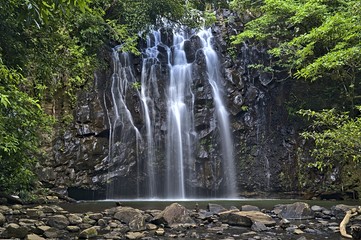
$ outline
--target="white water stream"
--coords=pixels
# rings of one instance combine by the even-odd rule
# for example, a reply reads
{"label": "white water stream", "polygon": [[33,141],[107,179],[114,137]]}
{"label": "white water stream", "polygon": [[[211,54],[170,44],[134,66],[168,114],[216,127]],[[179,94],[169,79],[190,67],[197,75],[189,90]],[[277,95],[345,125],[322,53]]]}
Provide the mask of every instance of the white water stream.
{"label": "white water stream", "polygon": [[[137,186],[138,197],[149,198],[182,199],[197,198],[189,182],[198,174],[193,167],[196,161],[196,147],[199,143],[198,134],[195,129],[195,103],[193,65],[187,58],[184,47],[185,41],[189,39],[189,35],[182,31],[174,31],[172,35],[172,47],[165,44],[170,39],[162,39],[161,31],[154,31],[147,37],[147,46],[143,53],[140,82],[140,88],[138,92],[141,105],[144,126],[142,131],[136,127],[129,109],[134,106],[127,106],[125,94],[129,85],[137,82],[134,76],[134,72],[131,68],[126,54],[121,54],[115,50],[113,56],[114,65],[111,90],[113,110],[109,115],[110,137],[109,157],[110,161],[119,161],[119,156],[114,156],[116,146],[129,139],[123,134],[131,134],[136,138],[137,146],[141,144],[145,146],[144,158],[137,157],[137,179],[143,178],[143,187]],[[237,198],[236,173],[234,161],[232,132],[228,117],[228,113],[224,101],[220,64],[217,54],[213,48],[211,42],[213,37],[210,30],[203,30],[196,33],[202,45],[198,51],[203,51],[206,62],[206,75],[212,90],[214,113],[219,134],[218,144],[221,146],[219,155],[222,159],[223,197]],[[108,177],[109,181],[117,174],[121,174],[125,171],[112,169]],[[124,129],[118,137],[115,129],[120,126]],[[126,64],[121,64],[119,53],[125,60]],[[108,194],[108,198],[114,198],[118,196]],[[163,132],[159,131],[161,121]],[[121,197],[126,198],[128,194],[124,193]],[[163,154],[158,154],[159,150],[163,150]],[[111,189],[117,186],[109,185]],[[159,109],[162,105],[165,109]],[[158,70],[163,68],[163,72]],[[165,112],[165,116],[160,115]]]}

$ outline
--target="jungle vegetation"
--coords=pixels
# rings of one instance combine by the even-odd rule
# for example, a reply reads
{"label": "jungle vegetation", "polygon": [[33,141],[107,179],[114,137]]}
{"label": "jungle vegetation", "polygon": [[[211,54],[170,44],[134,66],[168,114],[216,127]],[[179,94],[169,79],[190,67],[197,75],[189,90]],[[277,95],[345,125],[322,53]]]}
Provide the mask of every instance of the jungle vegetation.
{"label": "jungle vegetation", "polygon": [[76,102],[76,92],[87,87],[92,80],[94,71],[107,66],[99,55],[104,48],[115,43],[123,45],[123,50],[137,54],[137,43],[140,32],[145,32],[153,25],[164,19],[194,27],[204,24],[204,18],[213,20],[212,11],[219,8],[230,8],[243,16],[248,15],[244,22],[245,30],[230,40],[236,45],[246,41],[252,44],[262,44],[268,48],[273,61],[267,66],[267,71],[285,72],[288,78],[297,81],[304,81],[311,85],[319,82],[323,92],[323,103],[316,106],[312,105],[312,101],[300,98],[294,104],[296,109],[302,109],[299,114],[311,120],[303,136],[314,141],[315,147],[312,154],[317,161],[313,164],[322,170],[344,161],[361,161],[361,137],[360,96],[361,84],[361,2],[357,0],[260,0],[256,1],[246,0],[219,1],[211,0],[26,0],[3,0],[0,5],[0,191],[10,193],[30,190],[37,180],[33,170],[37,160],[42,154],[40,150],[46,136],[51,130],[54,123],[61,123],[68,114],[65,106],[49,109],[47,105],[63,95],[68,99],[67,105],[71,107]]}

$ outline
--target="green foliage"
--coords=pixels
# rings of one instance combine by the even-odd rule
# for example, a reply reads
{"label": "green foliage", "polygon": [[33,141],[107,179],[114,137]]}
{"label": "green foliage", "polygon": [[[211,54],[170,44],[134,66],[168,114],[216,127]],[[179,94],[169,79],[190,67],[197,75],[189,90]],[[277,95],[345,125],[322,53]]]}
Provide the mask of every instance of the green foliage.
{"label": "green foliage", "polygon": [[34,175],[32,171],[36,162],[35,155],[38,154],[39,138],[39,134],[45,130],[51,123],[50,118],[45,115],[38,101],[28,95],[19,89],[26,80],[23,76],[16,71],[9,69],[0,61],[0,143],[0,191],[14,192],[22,190],[29,190],[34,179]]}
{"label": "green foliage", "polygon": [[142,89],[141,88],[141,83],[137,81],[138,82],[133,82],[131,85],[133,89],[138,90]]}
{"label": "green foliage", "polygon": [[[44,114],[41,105],[52,105],[52,113],[60,123],[65,124],[71,122],[73,117],[70,113],[75,105],[77,92],[87,88],[93,80],[94,71],[106,65],[103,54],[107,48],[122,44],[121,50],[140,54],[136,48],[139,38],[139,33],[149,30],[152,25],[160,23],[165,19],[178,23],[190,22],[188,13],[197,13],[191,24],[200,23],[198,16],[203,17],[202,13],[193,9],[197,1],[175,0],[127,0],[123,1],[99,0],[3,0],[0,5],[0,142],[0,190],[11,192],[17,191],[26,192],[34,179],[33,168],[39,153],[38,149],[41,138],[40,134],[50,123],[49,117]],[[211,11],[205,14],[207,24],[211,24],[215,18]],[[137,84],[133,87],[140,88]]]}
{"label": "green foliage", "polygon": [[332,110],[315,111],[309,110],[297,111],[300,115],[312,121],[308,130],[302,133],[302,137],[314,143],[314,147],[310,152],[315,161],[311,165],[326,172],[336,166],[342,167],[343,165],[352,161],[357,163],[361,161],[360,149],[361,145],[361,117],[356,115],[355,105],[360,105],[361,80],[361,2],[357,0],[337,0],[333,1],[323,0],[265,0],[261,1],[233,0],[230,5],[248,20],[244,31],[232,38],[232,42],[236,45],[246,41],[252,44],[256,44],[269,47],[268,53],[273,57],[269,65],[254,64],[248,67],[276,74],[282,70],[284,79],[296,78],[300,80],[309,80],[308,84],[302,81],[295,85],[293,91],[290,95],[293,104],[288,106],[292,110],[308,107],[315,109],[332,108]]}
{"label": "green foliage", "polygon": [[[315,162],[310,164],[322,171],[329,170],[336,166],[342,166],[346,163],[353,161],[358,163],[361,162],[361,116],[354,118],[350,118],[348,112],[338,112],[334,109],[330,110],[326,110],[319,112],[308,110],[299,110],[299,114],[313,121],[309,130],[302,133],[301,136],[305,139],[314,141],[315,148],[311,150],[311,155],[315,158]],[[357,108],[361,111],[361,106]]]}
{"label": "green foliage", "polygon": [[[357,0],[339,0],[335,1],[303,0],[299,1],[285,0],[264,0],[260,8],[261,15],[246,24],[246,30],[233,38],[233,43],[238,44],[243,41],[251,39],[265,43],[270,47],[269,53],[277,60],[272,63],[273,69],[285,69],[291,77],[306,79],[313,81],[323,79],[338,81],[348,109],[352,110],[355,104],[356,95],[360,85],[359,76],[361,72],[361,2]],[[252,4],[248,1],[234,0],[232,6],[236,9],[252,8]],[[234,3],[244,3],[239,6]]]}

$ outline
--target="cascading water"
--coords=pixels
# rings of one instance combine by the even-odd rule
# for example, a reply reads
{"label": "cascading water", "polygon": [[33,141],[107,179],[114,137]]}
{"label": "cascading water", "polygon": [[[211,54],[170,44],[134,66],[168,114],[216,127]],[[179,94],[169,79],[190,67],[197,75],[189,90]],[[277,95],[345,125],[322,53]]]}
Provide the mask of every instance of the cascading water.
{"label": "cascading water", "polygon": [[[142,141],[141,135],[134,123],[132,115],[128,108],[125,97],[130,84],[135,82],[135,79],[128,53],[119,54],[118,48],[114,48],[112,56],[113,60],[113,73],[111,77],[111,88],[112,112],[108,114],[109,120],[109,152],[108,161],[111,162],[108,174],[107,198],[116,198],[122,190],[117,187],[118,186],[117,181],[110,181],[110,179],[123,174],[126,174],[129,170],[124,168],[124,157],[128,154],[120,151],[125,149],[131,152],[132,150],[127,148],[128,139],[135,139],[135,156],[138,161],[138,155],[139,145]],[[136,190],[138,196],[139,194],[139,185],[137,183]],[[138,168],[135,174],[139,175],[140,173]]]}
{"label": "cascading water", "polygon": [[[110,138],[109,157],[112,167],[108,177],[109,182],[115,181],[116,174],[133,175],[134,182],[128,184],[133,184],[138,189],[136,198],[154,198],[179,199],[203,197],[237,197],[237,192],[235,167],[234,163],[232,133],[229,122],[226,107],[223,101],[222,80],[218,57],[211,44],[212,38],[211,30],[204,30],[192,35],[185,31],[165,31],[157,30],[147,36],[147,45],[143,52],[139,76],[141,88],[135,91],[141,108],[142,124],[136,128],[130,110],[136,106],[127,106],[126,85],[138,83],[129,64],[121,65],[119,57],[114,56],[113,60],[115,65],[111,89],[113,110],[110,114]],[[125,141],[135,143],[133,154],[136,160],[126,166],[122,165],[122,158],[129,155],[118,152],[123,150],[132,151],[119,146]],[[117,192],[117,196],[108,194],[107,198],[130,198],[134,195],[121,190],[110,192]],[[118,175],[119,179],[126,181],[131,178]],[[115,55],[122,56],[124,55],[114,51]],[[207,119],[203,116],[208,114],[211,119]],[[109,188],[117,187],[110,183]],[[115,129],[122,127],[120,133]],[[114,162],[120,160],[120,165]]]}
{"label": "cascading water", "polygon": [[208,29],[208,31],[203,31],[198,34],[201,37],[203,45],[203,50],[206,57],[208,80],[212,88],[212,90],[218,123],[218,126],[220,130],[222,155],[224,163],[223,166],[223,172],[227,186],[229,186],[226,190],[226,194],[230,197],[237,197],[236,188],[236,173],[234,163],[233,147],[233,143],[231,134],[231,130],[228,117],[228,113],[222,99],[220,86],[221,82],[221,76],[219,66],[220,66],[217,54],[213,48],[211,43],[212,37],[211,33]]}

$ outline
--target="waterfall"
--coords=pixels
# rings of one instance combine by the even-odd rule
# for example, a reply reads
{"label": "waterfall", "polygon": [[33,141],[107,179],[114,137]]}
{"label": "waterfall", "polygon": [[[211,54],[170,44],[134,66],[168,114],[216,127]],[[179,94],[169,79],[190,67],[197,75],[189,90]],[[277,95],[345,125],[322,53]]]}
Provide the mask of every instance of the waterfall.
{"label": "waterfall", "polygon": [[[108,191],[108,198],[130,198],[134,196],[138,198],[154,198],[181,199],[203,197],[237,197],[236,174],[234,160],[232,132],[228,117],[227,107],[224,103],[223,82],[218,56],[212,45],[213,37],[210,30],[203,30],[193,34],[188,31],[163,29],[154,31],[147,36],[146,46],[142,52],[138,77],[135,77],[134,68],[129,62],[128,54],[113,51],[113,58],[114,64],[111,88],[112,108],[108,114],[110,127],[109,148],[109,161],[111,166],[108,178],[110,189],[125,185],[126,189]],[[138,106],[141,110],[138,116],[133,116],[130,110]],[[138,89],[128,89],[134,93],[127,95],[128,85],[140,85]],[[139,102],[126,103],[130,95],[138,98]],[[136,118],[141,118],[138,125],[133,123]],[[124,148],[123,144],[136,150]],[[132,159],[127,162],[124,157]],[[210,115],[209,120],[204,116]],[[202,102],[208,104],[203,107]],[[133,188],[137,188],[136,195]],[[110,191],[117,194],[110,195]],[[134,192],[128,195],[127,191]],[[131,155],[123,152],[128,151]],[[112,184],[116,182],[121,184]]]}
{"label": "waterfall", "polygon": [[224,164],[223,167],[223,172],[227,186],[226,192],[227,196],[232,197],[237,197],[236,188],[236,173],[234,164],[233,143],[231,134],[231,130],[228,117],[228,113],[222,99],[221,81],[220,66],[217,54],[213,48],[211,43],[212,37],[210,30],[206,31],[202,31],[198,33],[202,40],[203,46],[203,50],[205,54],[206,58],[208,81],[212,87],[212,91],[215,104],[217,118],[218,122],[218,126],[220,130],[221,141],[221,147]]}
{"label": "waterfall", "polygon": [[[109,154],[108,161],[110,162],[110,166],[107,178],[108,185],[107,188],[107,198],[116,198],[122,190],[117,187],[118,186],[117,181],[111,181],[112,178],[126,173],[127,169],[124,169],[124,165],[122,165],[124,159],[120,159],[128,154],[121,151],[130,151],[126,146],[128,140],[134,136],[135,142],[135,156],[138,162],[138,155],[139,145],[142,141],[141,135],[134,123],[132,115],[128,108],[125,96],[126,96],[130,83],[134,83],[135,79],[128,53],[119,54],[117,46],[112,52],[113,66],[113,73],[111,77],[111,98],[113,112],[108,113],[109,127]],[[136,186],[136,195],[139,196],[140,189],[138,183]],[[136,173],[138,179],[139,177],[140,171],[138,167]],[[139,166],[139,161],[137,165]]]}

